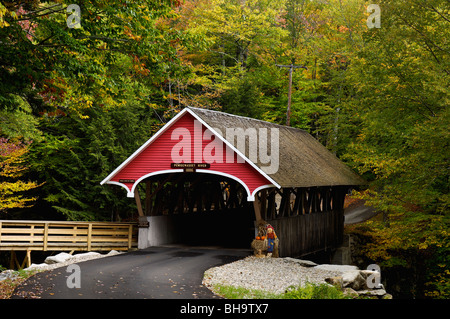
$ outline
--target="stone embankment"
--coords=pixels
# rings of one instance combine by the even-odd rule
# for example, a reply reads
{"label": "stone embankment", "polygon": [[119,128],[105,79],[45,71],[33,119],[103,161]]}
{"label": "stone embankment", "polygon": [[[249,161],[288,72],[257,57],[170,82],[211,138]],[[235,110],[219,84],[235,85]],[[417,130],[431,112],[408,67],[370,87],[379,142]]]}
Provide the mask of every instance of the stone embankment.
{"label": "stone embankment", "polygon": [[346,265],[337,265],[325,264],[319,265],[310,261],[291,258],[279,258],[257,257],[251,256],[241,260],[207,270],[204,277],[203,284],[211,289],[216,284],[239,287],[250,289],[256,289],[278,294],[284,293],[289,286],[304,286],[307,282],[318,284],[323,283],[327,283],[335,286],[342,290],[345,294],[356,298],[362,296],[374,298],[391,299],[391,295],[387,293],[381,284],[376,288],[370,288],[373,277],[380,276],[376,271],[360,270],[356,266]]}

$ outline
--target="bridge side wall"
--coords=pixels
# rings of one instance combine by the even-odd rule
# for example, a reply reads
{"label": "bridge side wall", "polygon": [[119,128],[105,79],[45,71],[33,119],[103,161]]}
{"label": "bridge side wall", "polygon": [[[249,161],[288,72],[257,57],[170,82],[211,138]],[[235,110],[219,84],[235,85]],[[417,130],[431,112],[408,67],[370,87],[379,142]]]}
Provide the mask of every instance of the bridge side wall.
{"label": "bridge side wall", "polygon": [[148,222],[148,227],[140,227],[138,237],[138,249],[143,249],[148,247],[169,244],[175,243],[177,239],[176,236],[174,219],[170,216],[164,215],[159,216],[146,216],[140,217],[140,223],[144,222]]}
{"label": "bridge side wall", "polygon": [[286,217],[269,220],[266,221],[275,228],[277,235],[280,241],[279,253],[281,257],[291,256],[298,257],[312,253],[336,248],[342,243],[343,233],[343,210],[338,211],[333,211]]}

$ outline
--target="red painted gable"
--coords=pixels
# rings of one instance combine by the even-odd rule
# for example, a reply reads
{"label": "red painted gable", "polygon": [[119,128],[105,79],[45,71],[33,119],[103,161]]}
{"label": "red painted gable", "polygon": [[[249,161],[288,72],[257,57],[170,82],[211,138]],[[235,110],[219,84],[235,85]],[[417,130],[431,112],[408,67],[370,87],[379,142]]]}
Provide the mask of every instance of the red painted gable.
{"label": "red painted gable", "polygon": [[272,184],[269,180],[217,136],[190,113],[184,112],[163,127],[159,132],[109,176],[101,183],[116,184],[126,188],[129,198],[133,196],[134,189],[138,183],[149,176],[174,172],[183,172],[183,168],[172,168],[171,163],[199,163],[209,164],[209,168],[197,168],[195,172],[222,175],[236,180],[245,187],[248,194],[248,200],[254,200],[254,195],[258,189]]}

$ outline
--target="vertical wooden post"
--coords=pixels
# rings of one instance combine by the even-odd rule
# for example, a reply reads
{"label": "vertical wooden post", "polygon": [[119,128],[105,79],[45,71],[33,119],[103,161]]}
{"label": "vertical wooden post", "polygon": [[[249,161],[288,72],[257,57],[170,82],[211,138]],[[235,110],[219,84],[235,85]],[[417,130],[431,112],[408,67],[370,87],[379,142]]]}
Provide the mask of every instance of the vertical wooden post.
{"label": "vertical wooden post", "polygon": [[290,126],[291,108],[291,104],[292,86],[292,81],[293,67],[291,64],[291,67],[289,69],[289,76],[288,101],[287,113],[286,120],[286,125],[289,126]]}
{"label": "vertical wooden post", "polygon": [[34,243],[34,225],[31,225],[30,232],[30,243]]}
{"label": "vertical wooden post", "polygon": [[73,233],[74,241],[73,239],[72,243],[76,243],[77,230],[78,228],[79,227],[75,226],[73,228],[74,232]]}
{"label": "vertical wooden post", "polygon": [[289,126],[290,126],[291,106],[292,83],[292,79],[293,69],[302,68],[307,69],[307,67],[303,66],[297,66],[292,64],[288,65],[280,65],[276,64],[276,66],[280,67],[289,68],[289,79],[288,98],[288,104],[286,116],[286,125]]}
{"label": "vertical wooden post", "polygon": [[26,266],[29,267],[31,266],[31,250],[28,249],[26,252],[26,256],[23,262],[22,267],[23,269],[24,267],[26,262]]}
{"label": "vertical wooden post", "polygon": [[276,192],[277,191],[273,190],[269,193],[268,200],[268,207],[266,217],[267,221],[268,220],[275,218],[275,200]]}
{"label": "vertical wooden post", "polygon": [[91,249],[91,245],[92,233],[92,223],[89,223],[88,227],[88,231],[87,246],[88,251],[92,250]]}
{"label": "vertical wooden post", "polygon": [[44,251],[47,251],[48,237],[48,223],[44,223],[44,237],[43,239]]}
{"label": "vertical wooden post", "polygon": [[262,219],[267,219],[267,189],[263,189],[262,191],[261,189],[261,205],[260,203],[261,211],[261,215]]}
{"label": "vertical wooden post", "polygon": [[130,224],[128,229],[128,249],[131,249],[132,245],[132,241],[133,229],[133,225]]}
{"label": "vertical wooden post", "polygon": [[141,200],[137,187],[136,187],[134,191],[134,195],[136,202],[137,207],[139,216],[144,216],[142,207]]}
{"label": "vertical wooden post", "polygon": [[293,190],[294,194],[295,194],[295,198],[293,210],[293,214],[294,216],[301,215],[301,213],[299,209],[301,203],[302,193],[300,188],[295,188],[295,190]]}
{"label": "vertical wooden post", "polygon": [[256,193],[255,198],[255,199],[253,203],[255,215],[256,223],[257,224],[262,220],[261,215],[261,203]]}

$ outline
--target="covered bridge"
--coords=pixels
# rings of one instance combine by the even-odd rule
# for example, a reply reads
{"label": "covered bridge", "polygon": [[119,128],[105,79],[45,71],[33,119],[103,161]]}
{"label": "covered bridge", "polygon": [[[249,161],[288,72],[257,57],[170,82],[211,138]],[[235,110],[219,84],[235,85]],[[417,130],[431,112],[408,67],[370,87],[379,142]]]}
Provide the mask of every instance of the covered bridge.
{"label": "covered bridge", "polygon": [[170,243],[213,244],[248,247],[255,234],[255,225],[261,221],[272,224],[280,240],[280,256],[298,256],[335,247],[341,243],[343,232],[343,204],[345,195],[349,188],[366,183],[309,134],[303,130],[216,111],[188,107],[181,111],[100,183],[118,185],[125,189],[128,197],[134,197],[138,208],[140,223],[139,247]]}

